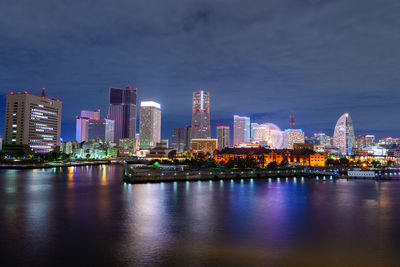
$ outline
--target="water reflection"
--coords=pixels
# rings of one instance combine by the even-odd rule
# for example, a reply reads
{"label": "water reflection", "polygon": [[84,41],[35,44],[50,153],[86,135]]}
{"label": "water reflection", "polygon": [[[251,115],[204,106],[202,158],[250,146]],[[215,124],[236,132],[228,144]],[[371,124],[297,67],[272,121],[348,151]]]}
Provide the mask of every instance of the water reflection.
{"label": "water reflection", "polygon": [[342,258],[344,263],[354,263],[350,251],[361,265],[390,265],[398,260],[396,252],[400,249],[400,182],[386,182],[347,180],[332,180],[328,177],[320,177],[319,181],[302,177],[277,179],[249,179],[129,185],[121,182],[121,167],[104,165],[89,167],[76,167],[34,170],[6,170],[0,172],[0,244],[5,257],[16,265],[33,262],[33,265],[72,265],[77,257],[84,259],[83,265],[211,265],[216,262],[220,265],[257,265],[258,261],[277,263],[272,265],[287,265],[284,260],[289,259],[297,265],[320,265],[328,259]]}

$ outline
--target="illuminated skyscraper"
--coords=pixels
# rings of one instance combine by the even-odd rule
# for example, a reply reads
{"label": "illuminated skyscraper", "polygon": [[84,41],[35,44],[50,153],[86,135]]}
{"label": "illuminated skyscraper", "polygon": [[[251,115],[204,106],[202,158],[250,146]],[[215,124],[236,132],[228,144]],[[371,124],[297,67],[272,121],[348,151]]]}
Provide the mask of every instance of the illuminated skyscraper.
{"label": "illuminated skyscraper", "polygon": [[87,118],[83,118],[78,116],[76,118],[76,140],[80,143],[88,141],[88,124],[89,120]]}
{"label": "illuminated skyscraper", "polygon": [[236,115],[234,115],[234,124],[233,128],[234,136],[234,145],[239,144],[237,143],[249,142],[250,140],[250,118]]}
{"label": "illuminated skyscraper", "polygon": [[336,124],[334,132],[333,141],[333,146],[334,146],[339,149],[339,153],[343,155],[351,155],[355,144],[354,128],[352,120],[349,114],[350,113],[344,113],[339,119]]}
{"label": "illuminated skyscraper", "polygon": [[230,127],[228,126],[217,126],[216,128],[217,132],[218,148],[218,150],[222,150],[223,148],[230,147]]}
{"label": "illuminated skyscraper", "polygon": [[211,138],[210,127],[210,103],[209,92],[199,91],[195,91],[193,94],[193,100],[192,123],[192,134],[191,139],[202,139]]}
{"label": "illuminated skyscraper", "polygon": [[59,144],[61,129],[61,122],[62,102],[58,100],[45,97],[44,87],[42,91],[42,96],[38,96],[26,93],[11,93],[7,95],[6,100],[5,138],[5,144],[29,145],[32,150],[39,153],[46,153],[51,151]]}
{"label": "illuminated skyscraper", "polygon": [[160,142],[161,134],[161,108],[160,104],[153,101],[142,101],[140,109],[140,149],[150,149],[156,147],[156,144]]}
{"label": "illuminated skyscraper", "polygon": [[114,122],[113,120],[105,119],[89,119],[88,122],[88,136],[87,140],[98,139],[102,140],[103,142],[107,142],[109,143],[114,142],[114,132],[115,128]]}
{"label": "illuminated skyscraper", "polygon": [[109,97],[109,108],[108,119],[114,120],[115,125],[114,138],[114,142],[118,143],[119,139],[124,138],[136,138],[136,125],[137,111],[136,107],[137,95],[137,88],[132,88],[129,86],[124,89],[118,88],[110,88]]}
{"label": "illuminated skyscraper", "polygon": [[81,113],[81,117],[77,116],[76,119],[76,140],[80,143],[89,140],[88,135],[88,128],[89,120],[92,119],[99,120],[100,118],[100,111],[101,110],[98,109],[94,110],[82,110]]}
{"label": "illuminated skyscraper", "polygon": [[283,133],[283,148],[289,149],[293,149],[294,148],[294,144],[299,143],[304,143],[304,132],[300,129],[286,129]]}
{"label": "illuminated skyscraper", "polygon": [[185,143],[184,128],[173,128],[172,133],[172,146],[176,151],[181,153],[184,151],[185,147]]}

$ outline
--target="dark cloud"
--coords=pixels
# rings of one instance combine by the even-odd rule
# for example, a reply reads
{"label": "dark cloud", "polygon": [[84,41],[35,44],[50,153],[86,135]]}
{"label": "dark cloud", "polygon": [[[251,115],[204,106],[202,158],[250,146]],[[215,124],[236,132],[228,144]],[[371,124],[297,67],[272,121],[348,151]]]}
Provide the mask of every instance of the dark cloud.
{"label": "dark cloud", "polygon": [[64,101],[63,134],[66,138],[74,138],[73,119],[80,109],[101,107],[104,116],[107,110],[107,87],[112,86],[124,86],[129,83],[139,88],[139,97],[159,101],[163,108],[163,137],[169,137],[172,128],[191,123],[191,91],[201,89],[210,90],[213,124],[226,123],[235,114],[251,115],[256,120],[269,120],[287,129],[290,110],[296,113],[296,124],[309,134],[322,129],[333,129],[335,122],[344,111],[351,112],[357,133],[364,131],[381,135],[394,135],[400,130],[399,115],[400,79],[399,72],[400,16],[400,2],[395,0],[340,0],[334,1],[302,0],[240,1],[236,0],[138,1],[123,0],[111,1],[100,0],[66,1],[26,1],[2,0],[0,4],[0,90],[3,95],[11,90],[26,89],[38,93],[41,87],[48,87],[48,93]]}

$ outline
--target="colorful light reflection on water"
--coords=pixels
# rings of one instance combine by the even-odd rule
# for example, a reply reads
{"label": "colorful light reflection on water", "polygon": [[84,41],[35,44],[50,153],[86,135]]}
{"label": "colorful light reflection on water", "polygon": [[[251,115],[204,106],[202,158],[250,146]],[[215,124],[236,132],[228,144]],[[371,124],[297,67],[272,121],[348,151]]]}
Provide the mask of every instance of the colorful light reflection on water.
{"label": "colorful light reflection on water", "polygon": [[400,260],[396,253],[400,248],[400,182],[353,181],[324,179],[312,180],[303,177],[275,179],[251,179],[128,185],[121,182],[121,166],[104,166],[58,168],[35,170],[0,170],[0,239],[2,259],[16,265],[29,263],[39,265],[79,264],[86,265],[223,265],[260,265],[260,262],[273,265],[351,265],[355,266],[394,265]]}

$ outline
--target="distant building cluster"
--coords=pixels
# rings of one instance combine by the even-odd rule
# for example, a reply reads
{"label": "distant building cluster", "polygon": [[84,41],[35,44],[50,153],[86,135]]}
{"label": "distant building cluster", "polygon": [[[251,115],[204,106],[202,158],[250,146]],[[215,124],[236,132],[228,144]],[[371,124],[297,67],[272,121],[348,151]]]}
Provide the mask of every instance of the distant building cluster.
{"label": "distant building cluster", "polygon": [[[172,144],[161,138],[161,105],[154,101],[142,101],[137,105],[137,88],[128,87],[124,88],[109,88],[108,110],[106,118],[102,117],[100,109],[84,109],[76,118],[76,140],[66,141],[61,140],[61,123],[62,101],[46,97],[44,88],[40,96],[23,92],[7,94],[6,102],[5,133],[2,145],[3,151],[13,151],[17,149],[30,149],[36,153],[46,153],[56,150],[75,158],[109,158],[122,157],[159,158],[183,158],[194,157],[200,153],[214,158],[218,162],[224,162],[232,158],[255,157],[264,165],[273,161],[279,163],[283,161],[293,165],[321,166],[328,157],[354,156],[366,158],[383,159],[387,157],[400,158],[400,139],[390,137],[375,141],[375,135],[355,135],[353,122],[349,113],[344,113],[338,120],[331,136],[321,132],[306,136],[303,130],[295,128],[294,113],[290,113],[290,128],[282,130],[273,122],[252,122],[250,117],[239,115],[233,115],[232,127],[228,125],[217,125],[215,139],[211,135],[210,93],[202,90],[193,92],[192,99],[192,117],[191,124],[181,128],[172,128]],[[139,106],[139,130],[136,129],[138,116],[136,107]]]}

